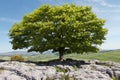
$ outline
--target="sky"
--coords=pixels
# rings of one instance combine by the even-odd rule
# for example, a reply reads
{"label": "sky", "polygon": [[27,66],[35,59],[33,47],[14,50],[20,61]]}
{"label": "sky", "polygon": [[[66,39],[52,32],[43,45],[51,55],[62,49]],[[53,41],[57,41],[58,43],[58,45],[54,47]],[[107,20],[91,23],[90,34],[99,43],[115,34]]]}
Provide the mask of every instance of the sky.
{"label": "sky", "polygon": [[36,9],[37,8],[44,4],[58,5],[69,4],[74,3],[72,4],[81,5],[85,6],[84,5],[92,6],[92,11],[100,18],[102,18],[106,20],[106,22],[104,26],[102,26],[108,29],[108,34],[106,35],[106,39],[102,45],[101,44],[100,49],[105,49],[103,50],[110,49],[120,49],[120,0],[0,0],[0,52],[4,52],[13,51],[12,48],[12,46],[10,42],[11,41],[8,35],[9,31],[12,27],[14,23],[21,21],[24,15],[29,13]]}

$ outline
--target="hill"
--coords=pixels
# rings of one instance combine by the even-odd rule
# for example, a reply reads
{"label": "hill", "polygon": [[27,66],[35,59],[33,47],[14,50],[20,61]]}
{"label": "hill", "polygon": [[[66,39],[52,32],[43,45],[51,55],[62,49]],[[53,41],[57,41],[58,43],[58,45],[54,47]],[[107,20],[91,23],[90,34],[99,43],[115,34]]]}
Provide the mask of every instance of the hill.
{"label": "hill", "polygon": [[0,53],[0,56],[9,56],[17,54],[19,54],[23,56],[29,56],[30,54],[30,56],[38,54],[37,52],[29,52],[29,53],[26,51],[13,51],[9,52],[4,52]]}

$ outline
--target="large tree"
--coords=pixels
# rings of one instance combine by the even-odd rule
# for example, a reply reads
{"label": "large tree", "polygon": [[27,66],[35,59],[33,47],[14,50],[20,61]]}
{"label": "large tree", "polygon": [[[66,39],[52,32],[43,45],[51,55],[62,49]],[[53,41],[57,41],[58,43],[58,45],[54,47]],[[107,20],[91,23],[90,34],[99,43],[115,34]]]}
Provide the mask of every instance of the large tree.
{"label": "large tree", "polygon": [[59,59],[62,60],[63,58],[64,53],[68,52],[69,53],[78,53],[91,52],[95,52],[99,50],[99,48],[98,46],[102,44],[104,42],[105,38],[105,34],[107,33],[107,29],[103,27],[102,27],[106,21],[102,19],[97,17],[95,13],[93,13],[90,6],[79,6],[72,4],[71,5],[65,4],[67,5],[57,6],[44,5],[30,13],[24,16],[22,20],[18,23],[15,23],[11,29],[9,33],[11,40],[12,46],[13,44],[13,49],[19,49],[28,48],[28,51],[33,51],[40,52],[40,53],[48,50],[52,50],[56,52],[59,52]]}

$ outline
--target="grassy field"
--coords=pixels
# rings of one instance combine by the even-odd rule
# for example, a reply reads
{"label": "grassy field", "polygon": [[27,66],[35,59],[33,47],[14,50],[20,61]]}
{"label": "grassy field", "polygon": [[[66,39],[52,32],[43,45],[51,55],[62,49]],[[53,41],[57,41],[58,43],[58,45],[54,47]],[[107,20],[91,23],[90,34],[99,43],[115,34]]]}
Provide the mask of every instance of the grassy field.
{"label": "grassy field", "polygon": [[[116,50],[112,51],[104,52],[95,53],[81,54],[72,54],[64,55],[64,58],[70,58],[80,60],[97,60],[95,59],[102,61],[110,61],[119,62],[120,64],[120,50]],[[24,56],[25,60],[29,61],[27,60],[32,61],[46,61],[54,59],[58,59],[58,56],[54,54],[50,54],[46,55],[40,54],[41,55],[31,56]],[[0,59],[5,60],[9,60],[10,58],[6,56],[2,57],[0,57]]]}
{"label": "grassy field", "polygon": [[[72,54],[64,55],[64,58],[70,58],[80,60],[95,60],[96,59],[102,61],[109,61],[120,62],[120,50],[116,50],[114,51],[103,52],[95,53],[81,54]],[[26,57],[26,60],[39,61],[46,61],[54,59],[58,59],[58,56],[53,54],[54,55],[42,55],[36,56]]]}
{"label": "grassy field", "polygon": [[70,58],[80,60],[92,60],[96,59],[102,61],[109,61],[120,62],[120,50],[117,50],[115,51],[104,52],[96,53],[82,54],[84,55],[78,54],[70,54],[65,56],[66,58]]}
{"label": "grassy field", "polygon": [[8,56],[0,56],[0,60],[10,60],[10,57]]}

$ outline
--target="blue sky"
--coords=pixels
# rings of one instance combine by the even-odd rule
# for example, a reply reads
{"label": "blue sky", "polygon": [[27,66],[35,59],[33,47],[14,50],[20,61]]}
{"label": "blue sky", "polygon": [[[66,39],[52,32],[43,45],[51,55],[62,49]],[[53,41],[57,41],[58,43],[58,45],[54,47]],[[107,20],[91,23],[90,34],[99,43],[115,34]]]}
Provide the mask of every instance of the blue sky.
{"label": "blue sky", "polygon": [[18,21],[22,20],[23,16],[28,13],[39,7],[44,4],[59,5],[63,5],[61,4],[69,3],[67,4],[73,3],[77,5],[87,5],[92,6],[92,10],[95,12],[98,17],[103,18],[106,20],[104,27],[108,28],[109,31],[106,37],[107,39],[104,43],[100,48],[103,49],[120,49],[120,0],[0,0],[0,52],[4,52],[13,51],[12,49],[12,45],[8,42],[10,41],[8,34],[9,30],[15,22],[20,22]]}

